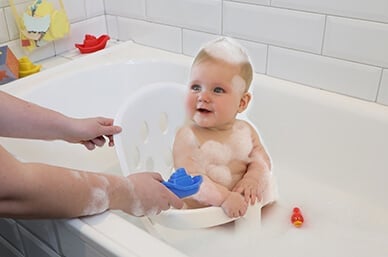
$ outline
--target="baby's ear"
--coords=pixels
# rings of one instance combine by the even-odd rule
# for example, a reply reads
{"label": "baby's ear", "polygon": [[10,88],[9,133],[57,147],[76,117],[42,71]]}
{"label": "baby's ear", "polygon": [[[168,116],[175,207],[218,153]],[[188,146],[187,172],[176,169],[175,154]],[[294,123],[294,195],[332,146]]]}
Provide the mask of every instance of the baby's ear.
{"label": "baby's ear", "polygon": [[245,92],[241,98],[240,101],[240,103],[238,111],[239,113],[243,112],[247,108],[250,101],[252,97],[250,93],[249,92]]}

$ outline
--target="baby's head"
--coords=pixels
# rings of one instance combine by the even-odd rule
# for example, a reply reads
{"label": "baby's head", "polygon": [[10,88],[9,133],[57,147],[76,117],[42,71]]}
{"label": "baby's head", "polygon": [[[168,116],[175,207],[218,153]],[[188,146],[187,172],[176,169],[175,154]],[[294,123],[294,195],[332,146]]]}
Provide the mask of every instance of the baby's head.
{"label": "baby's head", "polygon": [[194,59],[191,69],[189,83],[188,82],[189,90],[186,99],[186,104],[188,116],[197,125],[204,128],[221,129],[230,128],[234,123],[237,114],[243,112],[247,107],[251,99],[251,95],[248,91],[250,85],[252,81],[253,73],[252,66],[248,56],[241,46],[230,38],[221,37],[204,45]]}
{"label": "baby's head", "polygon": [[212,61],[221,60],[225,62],[239,67],[239,76],[244,80],[245,84],[245,92],[248,91],[252,81],[253,75],[253,70],[251,62],[249,57],[241,45],[234,40],[230,38],[225,37],[221,37],[216,39],[205,44],[200,50],[196,56],[193,62],[192,67],[201,63],[205,61]]}

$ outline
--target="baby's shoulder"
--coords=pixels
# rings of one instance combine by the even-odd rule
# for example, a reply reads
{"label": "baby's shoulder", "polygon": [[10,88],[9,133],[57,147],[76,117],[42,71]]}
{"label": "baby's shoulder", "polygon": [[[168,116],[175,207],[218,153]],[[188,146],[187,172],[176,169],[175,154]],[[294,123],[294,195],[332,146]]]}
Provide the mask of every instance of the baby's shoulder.
{"label": "baby's shoulder", "polygon": [[253,139],[255,139],[259,137],[259,132],[255,126],[250,123],[250,122],[245,120],[237,119],[235,123],[235,130],[237,133],[238,134],[243,134],[252,138]]}
{"label": "baby's shoulder", "polygon": [[235,129],[240,130],[248,130],[250,131],[254,130],[253,126],[247,121],[246,120],[236,119],[234,126]]}
{"label": "baby's shoulder", "polygon": [[179,128],[178,127],[175,137],[176,142],[177,140],[181,141],[188,142],[196,141],[196,138],[194,133],[190,125],[185,125]]}

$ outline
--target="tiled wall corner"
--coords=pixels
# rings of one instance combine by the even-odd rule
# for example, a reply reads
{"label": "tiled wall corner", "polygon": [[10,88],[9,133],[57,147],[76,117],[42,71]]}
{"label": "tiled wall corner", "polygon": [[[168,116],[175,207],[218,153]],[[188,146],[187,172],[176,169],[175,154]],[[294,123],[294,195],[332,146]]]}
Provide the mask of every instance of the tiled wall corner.
{"label": "tiled wall corner", "polygon": [[107,15],[105,16],[106,20],[107,28],[107,32],[110,36],[111,37],[116,39],[119,38],[118,29],[118,18],[117,16]]}

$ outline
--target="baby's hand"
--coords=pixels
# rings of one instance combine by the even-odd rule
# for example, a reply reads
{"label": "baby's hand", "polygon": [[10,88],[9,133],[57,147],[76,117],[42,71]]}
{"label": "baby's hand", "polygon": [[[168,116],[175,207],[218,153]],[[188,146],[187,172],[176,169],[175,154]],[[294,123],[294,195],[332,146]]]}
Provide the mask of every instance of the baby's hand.
{"label": "baby's hand", "polygon": [[242,196],[242,195],[236,192],[231,192],[222,204],[221,206],[226,214],[228,216],[232,218],[237,217],[244,216],[247,210],[248,205]]}
{"label": "baby's hand", "polygon": [[260,201],[262,197],[259,191],[259,184],[256,180],[249,178],[243,178],[236,184],[232,191],[240,194],[244,196],[245,200],[247,203],[251,202],[251,205],[255,204],[258,199]]}

